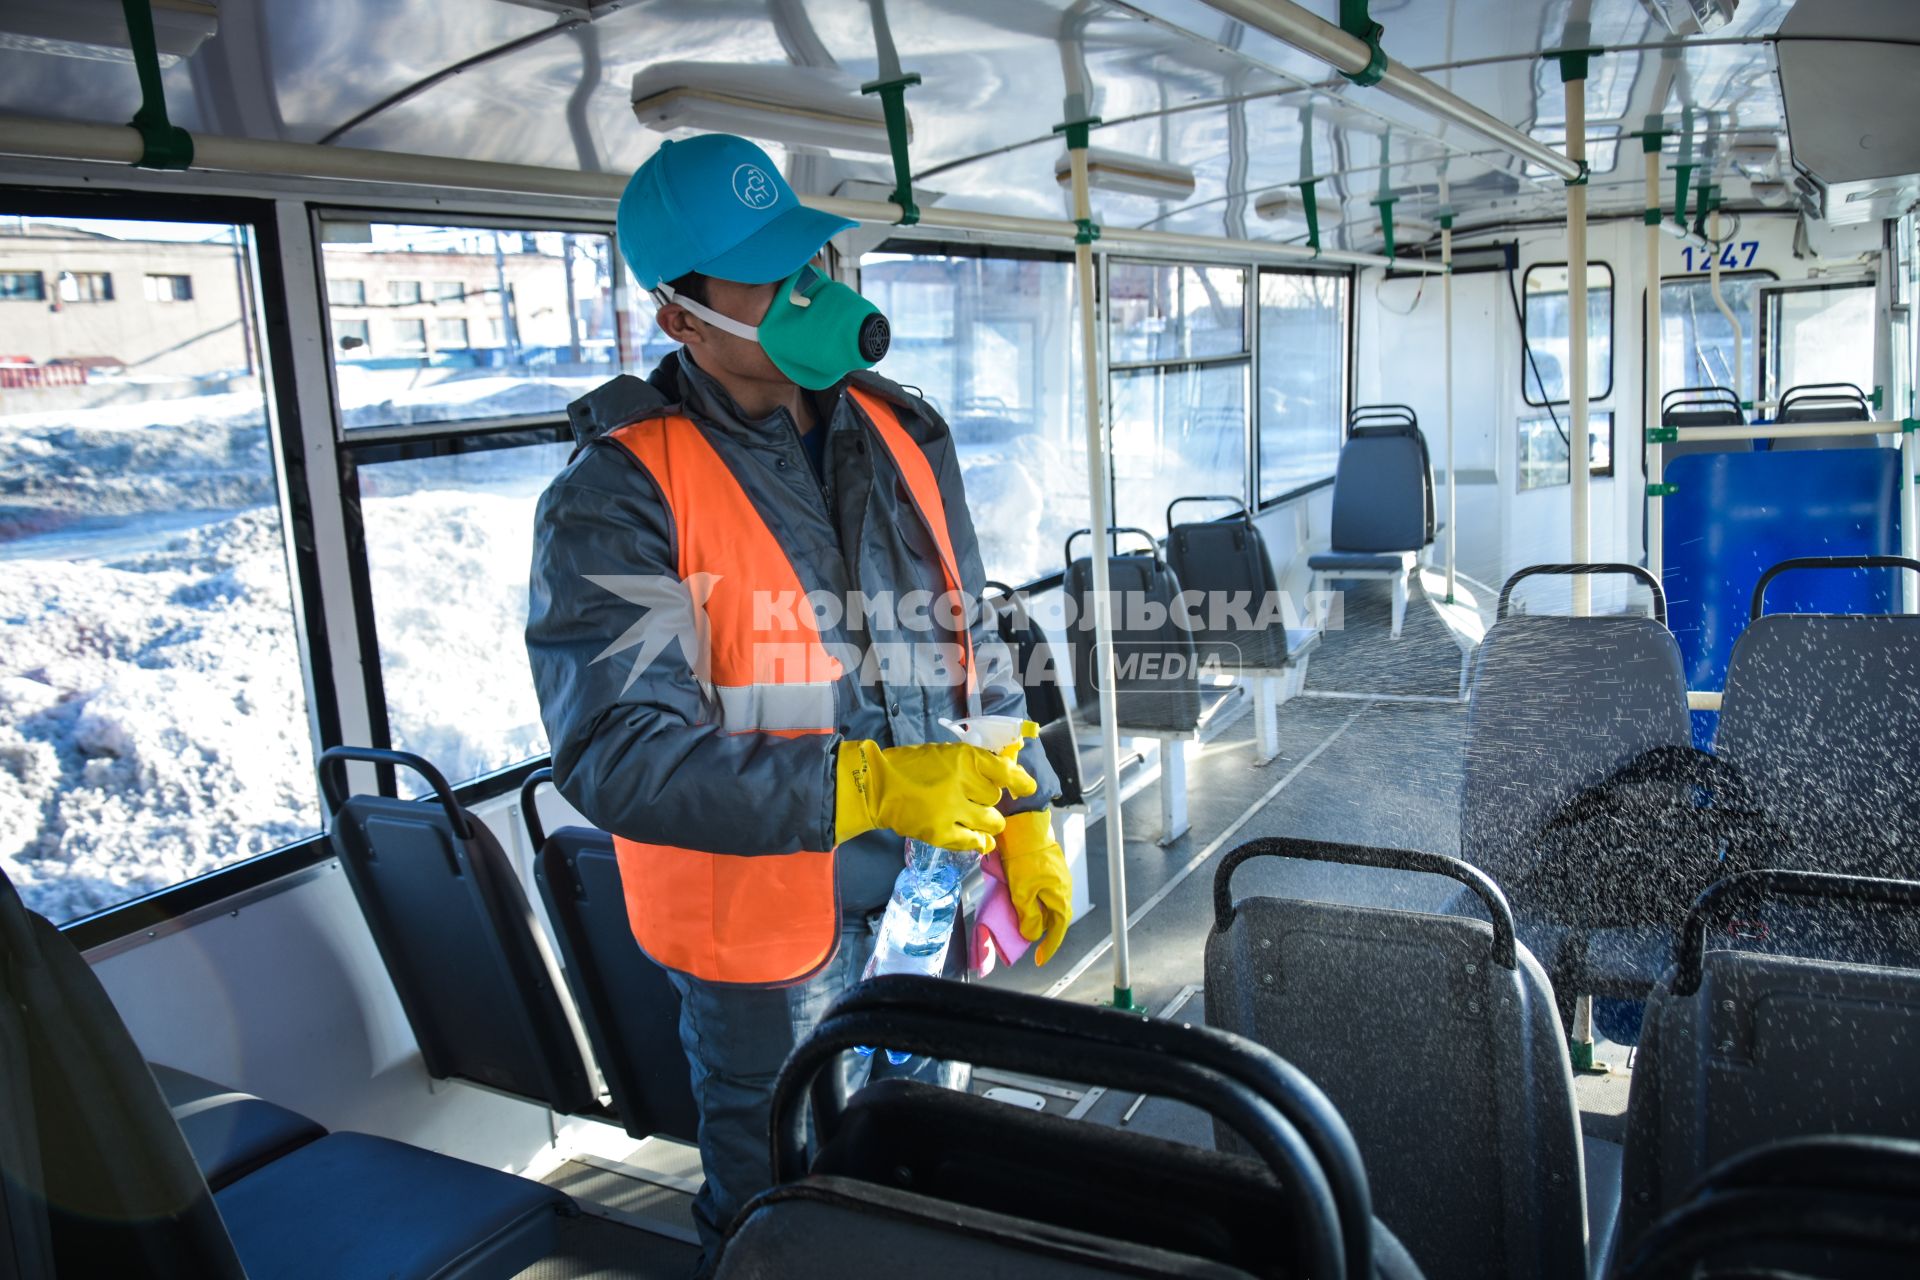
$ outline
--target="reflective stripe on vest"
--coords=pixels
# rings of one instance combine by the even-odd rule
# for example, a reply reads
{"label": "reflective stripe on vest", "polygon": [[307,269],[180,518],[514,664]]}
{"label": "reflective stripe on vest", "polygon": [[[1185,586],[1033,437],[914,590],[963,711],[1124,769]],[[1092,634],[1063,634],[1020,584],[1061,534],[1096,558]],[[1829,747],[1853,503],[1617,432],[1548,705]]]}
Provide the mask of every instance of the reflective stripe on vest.
{"label": "reflective stripe on vest", "polygon": [[[718,724],[727,733],[761,732],[790,737],[834,732],[841,665],[822,645],[811,609],[755,609],[757,599],[798,599],[806,592],[787,554],[733,473],[696,424],[683,416],[637,422],[610,434],[650,473],[668,505],[676,535],[678,572],[683,581],[709,574],[704,631]],[[614,836],[630,926],[641,947],[659,963],[709,981],[768,987],[804,980],[829,963],[839,939],[839,909],[833,850],[739,856],[645,842]],[[942,576],[953,591],[959,583],[943,502],[931,467],[887,403],[856,389],[854,397],[874,425],[940,550]],[[962,657],[971,685],[973,665],[969,636],[962,635]]]}

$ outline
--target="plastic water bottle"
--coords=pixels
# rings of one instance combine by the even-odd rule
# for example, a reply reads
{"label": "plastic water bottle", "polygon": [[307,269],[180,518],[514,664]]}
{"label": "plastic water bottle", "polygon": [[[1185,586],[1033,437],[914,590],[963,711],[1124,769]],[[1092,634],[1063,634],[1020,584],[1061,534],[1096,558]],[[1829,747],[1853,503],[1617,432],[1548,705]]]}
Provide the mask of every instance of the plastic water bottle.
{"label": "plastic water bottle", "polygon": [[[979,855],[942,849],[917,840],[906,841],[906,866],[897,878],[876,939],[873,953],[862,975],[864,981],[879,975],[910,974],[938,977],[942,972],[960,900],[960,884]],[[912,1055],[888,1049],[888,1061],[895,1065],[903,1064]],[[869,1057],[873,1050],[863,1046],[858,1052]]]}
{"label": "plastic water bottle", "polygon": [[[906,973],[940,977],[960,901],[960,884],[981,858],[977,853],[944,849],[910,838],[906,842],[906,866],[897,879],[875,942],[874,951],[862,975],[863,981],[881,975]],[[943,718],[941,722],[958,740],[998,753],[1015,747],[1029,730],[1020,717],[980,716],[957,721]],[[897,1067],[913,1055],[888,1049],[887,1060]],[[857,1053],[871,1057],[873,1047],[859,1047]]]}

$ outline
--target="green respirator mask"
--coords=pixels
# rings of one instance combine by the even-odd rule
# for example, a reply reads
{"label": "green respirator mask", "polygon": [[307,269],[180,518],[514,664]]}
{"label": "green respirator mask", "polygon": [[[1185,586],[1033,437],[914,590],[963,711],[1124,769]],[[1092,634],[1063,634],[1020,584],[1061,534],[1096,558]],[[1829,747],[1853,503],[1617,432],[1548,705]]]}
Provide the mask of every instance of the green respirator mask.
{"label": "green respirator mask", "polygon": [[824,390],[856,370],[869,368],[883,358],[891,344],[888,320],[874,305],[849,286],[831,279],[808,263],[781,281],[762,321],[755,327],[723,315],[661,284],[655,291],[666,300],[681,306],[721,330],[760,345],[776,368],[794,383],[808,390]]}

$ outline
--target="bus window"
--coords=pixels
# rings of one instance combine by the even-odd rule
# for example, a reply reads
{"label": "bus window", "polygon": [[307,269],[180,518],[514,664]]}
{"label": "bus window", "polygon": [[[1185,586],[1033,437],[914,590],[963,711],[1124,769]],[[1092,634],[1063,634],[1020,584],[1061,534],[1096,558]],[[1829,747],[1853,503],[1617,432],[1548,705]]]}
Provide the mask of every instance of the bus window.
{"label": "bus window", "polygon": [[862,258],[860,288],[891,320],[892,346],[877,372],[919,390],[947,420],[953,434],[987,576],[1017,586],[1058,572],[1066,535],[1090,522],[1073,264],[1065,255],[981,256],[942,252],[893,252],[885,247]]}
{"label": "bus window", "polygon": [[37,290],[16,284],[0,297],[0,784],[0,865],[33,909],[64,923],[320,831],[312,752],[255,303],[254,249],[249,229],[237,225],[19,217],[0,230],[0,280],[45,280]]}
{"label": "bus window", "polygon": [[1261,270],[1257,328],[1260,358],[1258,465],[1258,495],[1264,502],[1334,475],[1347,408],[1347,350],[1351,296],[1347,276]]}
{"label": "bus window", "polygon": [[[1731,386],[1736,365],[1731,327],[1713,299],[1711,282],[1700,275],[1661,283],[1661,391],[1686,387]],[[1741,324],[1740,364],[1744,371],[1741,399],[1752,399],[1758,371],[1754,356],[1756,340],[1756,314],[1754,306],[1757,288],[1775,278],[1769,272],[1721,276],[1721,295]]]}
{"label": "bus window", "polygon": [[1873,366],[1875,289],[1871,280],[1764,288],[1761,294],[1762,338],[1766,380],[1762,394],[1774,398],[1792,387],[1823,383],[1849,382],[1871,395],[1875,383]]}
{"label": "bus window", "polygon": [[[1566,264],[1537,264],[1528,268],[1524,278],[1525,335],[1532,359],[1521,359],[1523,395],[1527,405],[1566,404],[1570,391],[1565,373],[1571,345],[1568,320],[1569,274]],[[1589,400],[1600,401],[1612,395],[1613,278],[1611,268],[1604,263],[1589,262],[1587,280]]]}

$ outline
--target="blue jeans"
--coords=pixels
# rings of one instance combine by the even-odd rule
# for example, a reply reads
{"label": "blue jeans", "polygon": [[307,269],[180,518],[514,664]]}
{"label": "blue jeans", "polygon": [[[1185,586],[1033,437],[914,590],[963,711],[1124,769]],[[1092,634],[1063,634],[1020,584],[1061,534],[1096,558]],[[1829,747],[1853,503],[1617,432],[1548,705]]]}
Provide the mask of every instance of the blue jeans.
{"label": "blue jeans", "polygon": [[[681,998],[680,1039],[690,1061],[693,1093],[700,1112],[698,1139],[706,1180],[691,1209],[704,1251],[695,1276],[708,1276],[717,1262],[720,1242],[744,1203],[772,1185],[770,1142],[771,1100],[777,1076],[790,1051],[808,1035],[837,996],[859,981],[873,948],[873,930],[868,918],[854,917],[843,920],[838,950],[825,969],[807,982],[764,990],[710,983],[673,970],[666,971]],[[966,1076],[948,1064],[916,1058],[894,1069],[882,1053],[864,1059],[848,1053],[841,1058],[849,1093],[871,1076],[902,1076],[964,1088]],[[964,946],[949,946],[946,973],[951,977],[964,976]],[[956,920],[955,939],[964,939],[965,916]]]}

